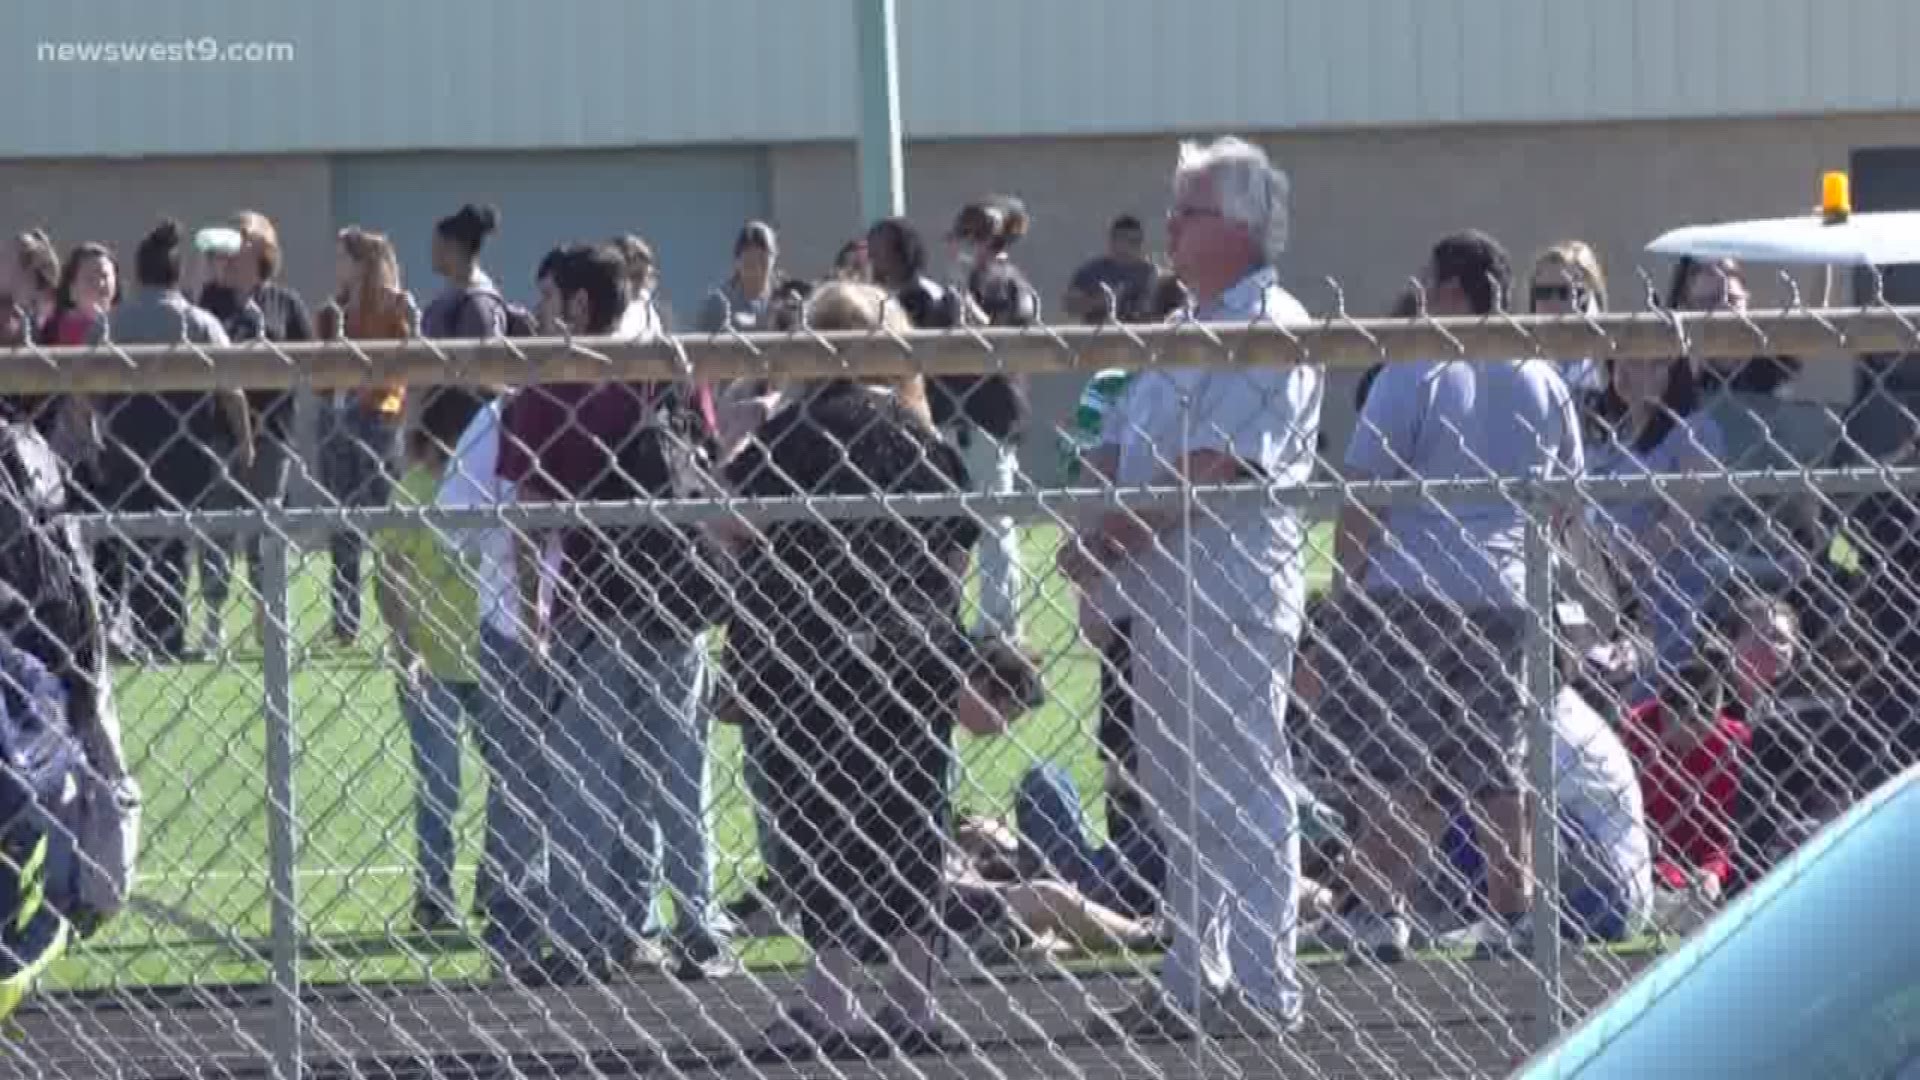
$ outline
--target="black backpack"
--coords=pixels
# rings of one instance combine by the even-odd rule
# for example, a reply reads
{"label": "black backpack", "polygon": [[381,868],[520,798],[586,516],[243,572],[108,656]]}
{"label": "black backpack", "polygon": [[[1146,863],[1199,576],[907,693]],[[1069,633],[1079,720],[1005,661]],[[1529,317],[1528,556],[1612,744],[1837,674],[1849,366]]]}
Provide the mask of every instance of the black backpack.
{"label": "black backpack", "polygon": [[66,492],[59,461],[44,437],[28,423],[12,420],[0,422],[0,580],[6,600],[0,603],[0,633],[57,674],[92,670],[97,657],[89,655],[98,627],[91,595],[86,549],[73,522],[65,520]]}
{"label": "black backpack", "polygon": [[[594,558],[581,587],[591,602],[648,633],[673,639],[690,638],[725,619],[732,602],[731,557],[708,539],[701,525],[657,521],[642,525],[597,528]],[[636,427],[614,452],[612,465],[582,496],[590,501],[609,502],[711,498],[715,494],[707,478],[716,450],[717,415],[709,386],[674,383],[634,386],[633,392],[645,395]]]}
{"label": "black backpack", "polygon": [[448,318],[448,325],[457,328],[465,309],[476,295],[483,295],[500,306],[504,314],[504,331],[507,338],[528,338],[537,336],[538,330],[537,320],[530,310],[507,299],[496,291],[485,289],[470,289],[465,291]]}

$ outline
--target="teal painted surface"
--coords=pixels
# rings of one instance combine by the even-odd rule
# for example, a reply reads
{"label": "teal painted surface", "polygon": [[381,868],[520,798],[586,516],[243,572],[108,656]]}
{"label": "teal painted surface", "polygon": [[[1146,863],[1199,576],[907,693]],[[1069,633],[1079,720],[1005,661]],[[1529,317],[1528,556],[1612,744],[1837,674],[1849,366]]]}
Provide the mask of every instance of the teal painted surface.
{"label": "teal painted surface", "polygon": [[893,0],[851,0],[850,9],[857,36],[860,108],[857,142],[863,219],[874,221],[905,214],[904,168],[898,80],[897,8]]}
{"label": "teal painted surface", "polygon": [[624,231],[637,231],[654,245],[667,295],[683,325],[696,314],[706,292],[723,278],[731,263],[731,239],[746,219],[767,214],[766,162],[760,151],[633,151],[522,155],[489,153],[386,156],[336,159],[333,176],[333,216],[337,225],[357,224],[389,233],[400,251],[406,283],[423,308],[442,285],[430,272],[429,243],[433,223],[469,201],[494,203],[502,212],[501,226],[482,252],[482,261],[506,295],[530,305],[534,298],[532,274],[540,259],[553,245],[573,240],[598,241]]}
{"label": "teal painted surface", "polygon": [[[0,157],[538,148],[852,140],[860,120],[856,35],[846,0],[569,0],[545,5],[515,0],[16,0],[0,5]],[[901,122],[909,139],[1003,137],[1898,111],[1920,108],[1920,68],[1905,61],[1920,42],[1920,6],[1903,0],[1629,0],[1584,4],[1505,0],[910,0],[898,3]],[[194,56],[109,64],[101,51],[156,45]],[[205,62],[198,43],[277,53],[254,62]]]}

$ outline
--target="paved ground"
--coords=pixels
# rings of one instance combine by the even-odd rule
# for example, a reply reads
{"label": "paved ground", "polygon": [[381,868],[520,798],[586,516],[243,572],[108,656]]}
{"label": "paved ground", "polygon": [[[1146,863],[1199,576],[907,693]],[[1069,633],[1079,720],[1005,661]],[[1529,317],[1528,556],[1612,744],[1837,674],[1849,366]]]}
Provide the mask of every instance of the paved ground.
{"label": "paved ground", "polygon": [[[1234,1037],[1176,1046],[1140,1046],[1089,1040],[1079,1032],[1091,1004],[1123,1001],[1132,988],[1116,976],[999,975],[957,981],[942,990],[942,1003],[973,1045],[936,1058],[798,1068],[754,1061],[749,1051],[787,977],[746,978],[691,988],[662,981],[539,993],[476,986],[327,988],[306,995],[308,1066],[315,1078],[468,1078],[634,1076],[770,1077],[1065,1078],[1232,1076],[1449,1078],[1503,1076],[1523,1058],[1536,983],[1517,965],[1439,962],[1384,971],[1338,966],[1312,967],[1313,998],[1307,1030],[1279,1046]],[[266,1048],[273,1021],[270,994],[259,987],[47,997],[24,1007],[0,1060],[0,1076],[79,1078],[270,1077]],[[1568,1006],[1584,1012],[1627,978],[1626,960],[1570,957]]]}

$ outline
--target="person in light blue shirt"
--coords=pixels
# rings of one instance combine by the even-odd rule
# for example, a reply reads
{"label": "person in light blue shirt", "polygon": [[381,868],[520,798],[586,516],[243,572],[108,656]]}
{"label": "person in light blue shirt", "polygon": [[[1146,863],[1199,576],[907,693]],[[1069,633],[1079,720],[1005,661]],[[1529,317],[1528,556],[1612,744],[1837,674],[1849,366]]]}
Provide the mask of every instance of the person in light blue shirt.
{"label": "person in light blue shirt", "polygon": [[[1357,946],[1388,962],[1403,956],[1411,936],[1405,894],[1420,857],[1430,851],[1454,804],[1464,799],[1477,805],[1489,836],[1488,894],[1494,914],[1480,940],[1514,948],[1528,903],[1531,855],[1525,811],[1526,697],[1522,688],[1528,510],[1507,494],[1444,496],[1382,510],[1349,508],[1341,515],[1337,552],[1341,568],[1320,669],[1343,673],[1319,717],[1370,793],[1383,788],[1388,798],[1358,851],[1371,873],[1359,874],[1357,891],[1366,909],[1355,922]],[[1349,481],[1576,477],[1583,469],[1581,434],[1572,394],[1554,364],[1540,359],[1460,359],[1388,364],[1373,383],[1347,451],[1344,472]],[[1482,316],[1504,309],[1511,273],[1505,249],[1484,233],[1468,232],[1443,238],[1432,250],[1425,283],[1429,309],[1437,316]]]}

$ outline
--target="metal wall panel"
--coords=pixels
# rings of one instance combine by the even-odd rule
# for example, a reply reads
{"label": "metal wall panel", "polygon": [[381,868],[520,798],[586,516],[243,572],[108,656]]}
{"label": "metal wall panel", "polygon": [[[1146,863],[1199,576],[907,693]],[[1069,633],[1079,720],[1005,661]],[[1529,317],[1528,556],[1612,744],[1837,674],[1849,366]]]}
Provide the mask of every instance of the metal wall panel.
{"label": "metal wall panel", "polygon": [[338,158],[332,176],[334,221],[389,232],[400,252],[407,284],[423,308],[442,286],[430,272],[430,243],[432,223],[468,202],[491,203],[501,211],[501,227],[483,251],[482,260],[506,295],[532,305],[532,274],[540,259],[555,243],[601,240],[623,231],[637,231],[654,245],[668,299],[685,324],[731,265],[731,241],[743,221],[769,214],[765,155],[757,151],[657,151],[560,152],[536,155],[497,153],[434,153]]}
{"label": "metal wall panel", "polygon": [[[1920,108],[1920,77],[1905,61],[1920,45],[1920,6],[1906,0],[1617,0],[1600,3],[1470,0],[899,0],[903,123],[913,139],[1076,135],[1874,112]],[[855,124],[853,17],[847,0],[575,0],[545,5],[516,0],[309,0],[261,5],[214,0],[73,0],[0,5],[0,43],[13,52],[0,67],[0,155],[18,157],[461,149],[589,148],[707,143],[781,143],[849,139]],[[262,63],[49,61],[41,52],[204,41],[216,46],[285,44],[293,55]]]}

